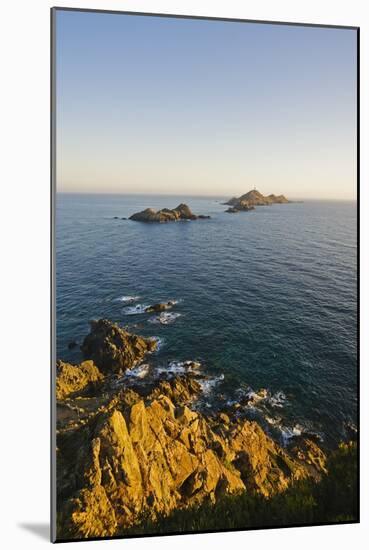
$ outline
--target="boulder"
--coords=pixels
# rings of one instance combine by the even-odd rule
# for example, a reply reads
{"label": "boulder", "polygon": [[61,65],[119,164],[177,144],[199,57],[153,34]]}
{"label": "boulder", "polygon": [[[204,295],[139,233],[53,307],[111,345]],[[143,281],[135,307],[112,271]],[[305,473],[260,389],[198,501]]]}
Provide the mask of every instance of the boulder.
{"label": "boulder", "polygon": [[145,310],[146,313],[155,313],[164,311],[172,308],[175,304],[175,302],[171,301],[167,301],[169,302],[162,303],[158,303],[148,306]]}
{"label": "boulder", "polygon": [[61,400],[67,397],[83,390],[102,381],[104,377],[96,366],[92,361],[85,361],[77,365],[73,365],[62,361],[58,361],[56,367],[56,396],[57,400]]}
{"label": "boulder", "polygon": [[187,219],[189,220],[198,218],[191,211],[187,204],[181,203],[171,212],[175,212],[179,219]]}
{"label": "boulder", "polygon": [[154,351],[157,347],[157,342],[152,339],[142,337],[128,332],[117,325],[105,319],[90,322],[91,328],[90,334],[86,336],[81,347],[83,354],[86,359],[92,359],[102,372],[107,373],[121,373],[133,367],[143,360],[146,354]]}

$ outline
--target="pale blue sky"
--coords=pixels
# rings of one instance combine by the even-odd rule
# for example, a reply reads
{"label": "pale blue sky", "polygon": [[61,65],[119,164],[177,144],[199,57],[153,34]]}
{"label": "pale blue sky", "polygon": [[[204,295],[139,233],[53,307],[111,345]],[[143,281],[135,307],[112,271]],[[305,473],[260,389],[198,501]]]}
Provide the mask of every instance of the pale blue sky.
{"label": "pale blue sky", "polygon": [[292,198],[323,198],[354,199],[356,187],[356,30],[150,17],[85,12],[57,11],[56,20],[57,162],[57,185],[59,191],[220,195],[238,195],[255,186],[263,193],[283,193]]}

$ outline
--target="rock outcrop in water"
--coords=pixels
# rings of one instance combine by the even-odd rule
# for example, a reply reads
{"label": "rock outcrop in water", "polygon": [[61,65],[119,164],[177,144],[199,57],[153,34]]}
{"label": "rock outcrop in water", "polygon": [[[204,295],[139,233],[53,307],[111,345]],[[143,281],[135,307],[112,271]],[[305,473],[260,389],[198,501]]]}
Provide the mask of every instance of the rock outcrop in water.
{"label": "rock outcrop in water", "polygon": [[176,208],[172,209],[165,208],[157,211],[151,208],[148,208],[140,212],[133,214],[129,219],[136,221],[146,222],[163,223],[174,221],[186,220],[207,219],[211,216],[200,215],[198,216],[192,213],[189,207],[185,204],[181,203]]}
{"label": "rock outcrop in water", "polygon": [[243,203],[233,207],[233,206],[228,208],[225,212],[230,213],[237,213],[241,211],[247,211],[256,209],[253,207],[255,206],[250,206],[247,204],[243,204]]}
{"label": "rock outcrop in water", "polygon": [[[216,502],[221,496],[247,492],[268,497],[285,490],[295,480],[319,477],[325,467],[325,455],[315,443],[301,436],[291,452],[281,447],[266,434],[257,422],[248,420],[239,415],[239,407],[205,416],[196,405],[202,397],[203,387],[198,378],[197,368],[190,369],[182,376],[162,376],[151,387],[125,384],[116,385],[107,383],[116,379],[116,374],[135,364],[153,349],[151,341],[129,333],[107,320],[92,322],[91,333],[84,339],[83,352],[90,360],[75,366],[59,362],[57,372],[57,437],[58,539],[113,536],[140,522],[143,517],[154,520],[158,516],[205,502]],[[91,383],[95,384],[95,393],[84,391]],[[199,364],[187,362],[187,366]]]}
{"label": "rock outcrop in water", "polygon": [[90,322],[91,328],[90,334],[86,336],[81,347],[83,354],[86,359],[92,359],[99,369],[104,373],[121,373],[133,367],[137,364],[142,361],[146,354],[155,351],[157,344],[155,340],[142,337],[128,332],[117,325],[105,319]]}
{"label": "rock outcrop in water", "polygon": [[274,204],[286,204],[290,202],[284,195],[277,196],[273,194],[266,196],[263,195],[255,189],[239,197],[234,197],[229,200],[225,204],[231,206],[226,212],[233,213],[240,211],[248,211],[254,209],[255,206],[264,206]]}
{"label": "rock outcrop in water", "polygon": [[175,304],[177,302],[171,301],[170,301],[162,303],[158,303],[148,306],[145,310],[146,313],[156,313],[160,312],[165,311],[172,308]]}

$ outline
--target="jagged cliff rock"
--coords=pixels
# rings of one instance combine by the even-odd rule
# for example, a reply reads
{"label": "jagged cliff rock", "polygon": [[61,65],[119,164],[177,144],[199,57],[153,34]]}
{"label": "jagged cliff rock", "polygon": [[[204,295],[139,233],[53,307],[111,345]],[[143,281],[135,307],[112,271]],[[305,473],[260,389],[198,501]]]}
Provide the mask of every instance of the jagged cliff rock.
{"label": "jagged cliff rock", "polygon": [[142,337],[128,332],[117,325],[105,319],[90,322],[91,328],[90,334],[85,337],[81,348],[85,358],[92,359],[102,372],[115,373],[121,373],[134,366],[144,358],[146,354],[154,351],[158,345],[155,340]]}
{"label": "jagged cliff rock", "polygon": [[325,458],[321,451],[309,445],[309,464],[304,454],[296,449],[295,456],[288,453],[267,436],[257,422],[239,419],[236,415],[220,414],[206,417],[191,406],[201,392],[201,387],[195,379],[186,376],[163,381],[145,398],[130,390],[123,390],[103,404],[100,400],[81,417],[71,406],[70,412],[75,420],[59,424],[58,439],[58,481],[59,497],[58,537],[62,539],[110,536],[118,534],[128,527],[136,524],[143,518],[169,513],[174,510],[207,501],[215,502],[221,495],[250,491],[269,496],[286,489],[292,481],[319,474]]}
{"label": "jagged cliff rock", "polygon": [[176,208],[172,209],[165,208],[158,211],[151,208],[148,208],[140,212],[134,214],[128,218],[135,221],[148,222],[152,222],[163,223],[171,221],[187,220],[206,219],[211,217],[209,216],[200,215],[198,216],[194,215],[186,204],[180,203]]}
{"label": "jagged cliff rock", "polygon": [[56,394],[57,400],[61,400],[77,392],[79,392],[103,380],[103,375],[92,361],[85,361],[77,365],[73,365],[59,360],[57,363]]}
{"label": "jagged cliff rock", "polygon": [[246,211],[254,209],[255,206],[264,206],[274,204],[276,203],[281,204],[285,204],[291,202],[283,195],[277,196],[273,194],[265,196],[255,189],[239,197],[234,197],[229,200],[224,204],[231,206],[227,211],[228,212],[233,213],[237,211]]}

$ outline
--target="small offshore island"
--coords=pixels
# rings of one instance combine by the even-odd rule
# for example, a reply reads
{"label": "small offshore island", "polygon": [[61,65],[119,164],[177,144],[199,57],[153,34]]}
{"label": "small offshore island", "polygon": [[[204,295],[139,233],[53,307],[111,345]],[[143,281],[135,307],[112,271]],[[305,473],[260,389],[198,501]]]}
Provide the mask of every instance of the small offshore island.
{"label": "small offshore island", "polygon": [[277,195],[272,194],[265,196],[255,189],[250,191],[239,197],[234,197],[225,203],[223,204],[231,206],[225,212],[232,213],[236,213],[240,211],[247,211],[254,210],[255,206],[266,206],[274,204],[287,204],[291,202],[283,195]]}
{"label": "small offshore island", "polygon": [[186,220],[209,219],[211,216],[201,215],[196,215],[192,213],[189,207],[186,204],[182,203],[173,209],[164,208],[160,210],[156,211],[152,208],[148,208],[140,212],[134,214],[130,216],[129,220],[151,223],[165,223],[173,221],[175,222],[177,221]]}
{"label": "small offshore island", "polygon": [[[253,395],[228,404],[223,410],[210,411],[201,405],[208,378],[197,361],[183,361],[181,374],[173,373],[168,366],[155,373],[148,361],[151,354],[157,351],[157,340],[139,336],[104,318],[90,323],[91,330],[80,346],[84,359],[79,365],[58,361],[56,384],[57,410],[57,467],[58,511],[57,527],[59,540],[150,533],[194,531],[213,529],[243,528],[260,525],[276,525],[282,519],[288,524],[334,521],[344,511],[349,520],[356,514],[353,479],[356,451],[355,442],[342,443],[337,451],[324,450],[312,434],[298,435],[286,446],[281,446],[256,422],[242,414],[249,404],[264,398],[265,390],[261,389]],[[172,306],[173,302],[150,305],[147,311],[160,311]]]}
{"label": "small offshore island", "polygon": [[[187,204],[182,203],[173,209],[164,208],[157,211],[152,208],[146,208],[145,210],[135,213],[129,217],[130,220],[151,223],[165,223],[175,221],[187,221],[201,219],[210,219],[209,215],[194,215]],[[238,197],[233,197],[224,204],[229,206],[226,213],[237,213],[241,211],[247,211],[254,210],[256,206],[265,206],[275,204],[287,204],[291,202],[283,195],[276,195],[272,194],[265,196],[255,189],[254,189]],[[115,219],[119,219],[116,215]]]}

